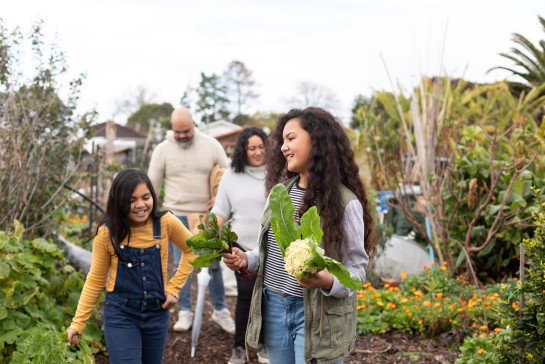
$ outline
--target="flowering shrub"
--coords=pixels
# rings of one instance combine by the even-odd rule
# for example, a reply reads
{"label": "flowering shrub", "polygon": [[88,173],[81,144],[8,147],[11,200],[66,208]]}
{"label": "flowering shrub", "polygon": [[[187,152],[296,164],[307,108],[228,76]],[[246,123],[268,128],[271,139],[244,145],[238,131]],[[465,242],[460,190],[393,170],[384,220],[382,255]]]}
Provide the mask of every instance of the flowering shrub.
{"label": "flowering shrub", "polygon": [[392,329],[396,329],[412,333],[417,332],[429,337],[448,331],[462,329],[473,335],[485,335],[491,332],[489,327],[497,327],[493,316],[488,318],[488,324],[484,317],[483,311],[489,312],[491,308],[496,306],[499,294],[495,285],[481,291],[468,283],[462,275],[453,279],[445,264],[438,267],[431,263],[422,274],[408,278],[402,273],[404,280],[398,288],[386,284],[380,289],[373,288],[370,283],[363,284],[364,289],[358,292],[358,333],[369,333],[380,334]]}

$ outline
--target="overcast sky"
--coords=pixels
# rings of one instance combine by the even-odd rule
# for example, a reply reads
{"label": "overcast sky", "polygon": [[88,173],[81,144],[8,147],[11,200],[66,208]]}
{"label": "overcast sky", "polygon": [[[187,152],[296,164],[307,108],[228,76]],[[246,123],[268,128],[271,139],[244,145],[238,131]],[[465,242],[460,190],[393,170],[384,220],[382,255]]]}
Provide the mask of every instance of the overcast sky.
{"label": "overcast sky", "polygon": [[86,73],[79,110],[97,109],[100,122],[114,117],[117,122],[124,123],[127,117],[116,113],[116,102],[128,98],[140,85],[156,95],[154,102],[170,102],[176,107],[187,85],[197,86],[201,72],[222,74],[231,60],[240,60],[253,71],[260,97],[245,112],[268,111],[287,112],[286,99],[295,97],[297,82],[311,81],[329,88],[338,96],[340,107],[336,112],[344,121],[348,121],[353,100],[358,93],[369,97],[374,90],[392,90],[381,58],[382,54],[394,81],[407,90],[417,83],[421,75],[447,74],[452,77],[463,77],[471,81],[488,82],[504,79],[509,73],[500,71],[486,72],[489,68],[500,65],[510,66],[509,61],[497,55],[510,49],[512,33],[517,32],[535,42],[545,37],[536,16],[545,16],[545,1],[482,0],[377,0],[373,1],[355,0],[280,0],[270,1],[248,0],[215,1],[89,0],[35,0],[0,0],[0,16],[9,27],[18,26],[28,30],[34,19],[44,19],[45,33],[51,40],[55,36],[61,49],[65,50],[71,74]]}

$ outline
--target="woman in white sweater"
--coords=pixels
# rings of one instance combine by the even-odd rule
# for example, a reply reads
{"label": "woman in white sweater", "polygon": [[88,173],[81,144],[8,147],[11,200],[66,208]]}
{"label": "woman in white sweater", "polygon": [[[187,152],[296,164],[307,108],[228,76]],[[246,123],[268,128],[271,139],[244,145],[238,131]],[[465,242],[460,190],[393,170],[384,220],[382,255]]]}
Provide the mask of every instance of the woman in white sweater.
{"label": "woman in white sweater", "polygon": [[[222,176],[218,189],[214,206],[211,212],[215,213],[221,227],[228,220],[232,219],[232,230],[238,234],[238,241],[233,245],[245,251],[253,250],[257,245],[261,217],[266,201],[264,180],[265,174],[265,145],[267,136],[261,128],[250,127],[243,130],[239,135],[233,156],[231,166]],[[253,288],[255,283],[255,278],[242,277],[236,271],[237,289],[238,294],[235,315],[235,326],[234,349],[228,364],[242,364],[247,362],[245,347],[245,336]],[[265,346],[260,344],[258,350],[258,362],[263,363],[268,363]]]}

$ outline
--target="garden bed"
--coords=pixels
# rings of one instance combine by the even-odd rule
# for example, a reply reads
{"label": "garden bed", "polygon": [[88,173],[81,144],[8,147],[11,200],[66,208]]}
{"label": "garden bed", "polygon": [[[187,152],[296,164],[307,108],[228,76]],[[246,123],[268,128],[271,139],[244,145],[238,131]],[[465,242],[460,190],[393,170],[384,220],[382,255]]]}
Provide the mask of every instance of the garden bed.
{"label": "garden bed", "polygon": [[[436,340],[423,339],[416,335],[412,335],[395,330],[381,335],[358,335],[355,350],[344,360],[346,364],[367,363],[453,363],[458,356],[458,351],[449,349],[449,341],[440,338]],[[212,307],[208,297],[206,295],[202,326],[194,358],[190,359],[191,345],[191,332],[179,333],[172,331],[172,327],[177,317],[176,309],[171,309],[171,317],[166,349],[163,364],[180,363],[204,363],[209,364],[220,363],[225,364],[230,358],[233,342],[233,336],[222,331],[219,326],[211,320]],[[226,297],[226,303],[233,316],[237,297]],[[193,287],[192,302],[196,303],[197,281],[195,273],[192,282]],[[255,351],[251,350],[250,355],[250,363],[258,363]],[[97,357],[97,364],[104,364],[109,362],[106,357]]]}

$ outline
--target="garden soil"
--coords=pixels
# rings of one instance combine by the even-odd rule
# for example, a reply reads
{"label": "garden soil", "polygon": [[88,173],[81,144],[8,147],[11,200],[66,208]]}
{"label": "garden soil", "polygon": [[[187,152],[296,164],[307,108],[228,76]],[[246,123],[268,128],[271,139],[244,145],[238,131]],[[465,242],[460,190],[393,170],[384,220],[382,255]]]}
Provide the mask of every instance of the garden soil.
{"label": "garden soil", "polygon": [[[355,347],[351,354],[345,358],[344,363],[348,364],[365,363],[381,364],[408,363],[453,363],[458,355],[458,350],[450,349],[446,339],[429,340],[397,331],[393,331],[382,335],[358,335]],[[171,309],[169,329],[166,348],[163,363],[168,364],[180,363],[225,364],[230,358],[233,345],[233,335],[224,332],[211,318],[213,309],[207,294],[205,301],[205,306],[203,312],[203,321],[194,359],[190,357],[191,349],[191,331],[180,333],[173,332],[172,328],[177,318],[177,309]],[[226,300],[227,306],[234,318],[236,297],[227,296]],[[197,274],[193,274],[192,285],[192,303],[195,304],[197,293]],[[255,350],[250,350],[249,363],[257,363],[257,358]],[[106,357],[99,356],[95,359],[97,364],[105,364],[110,363]]]}

